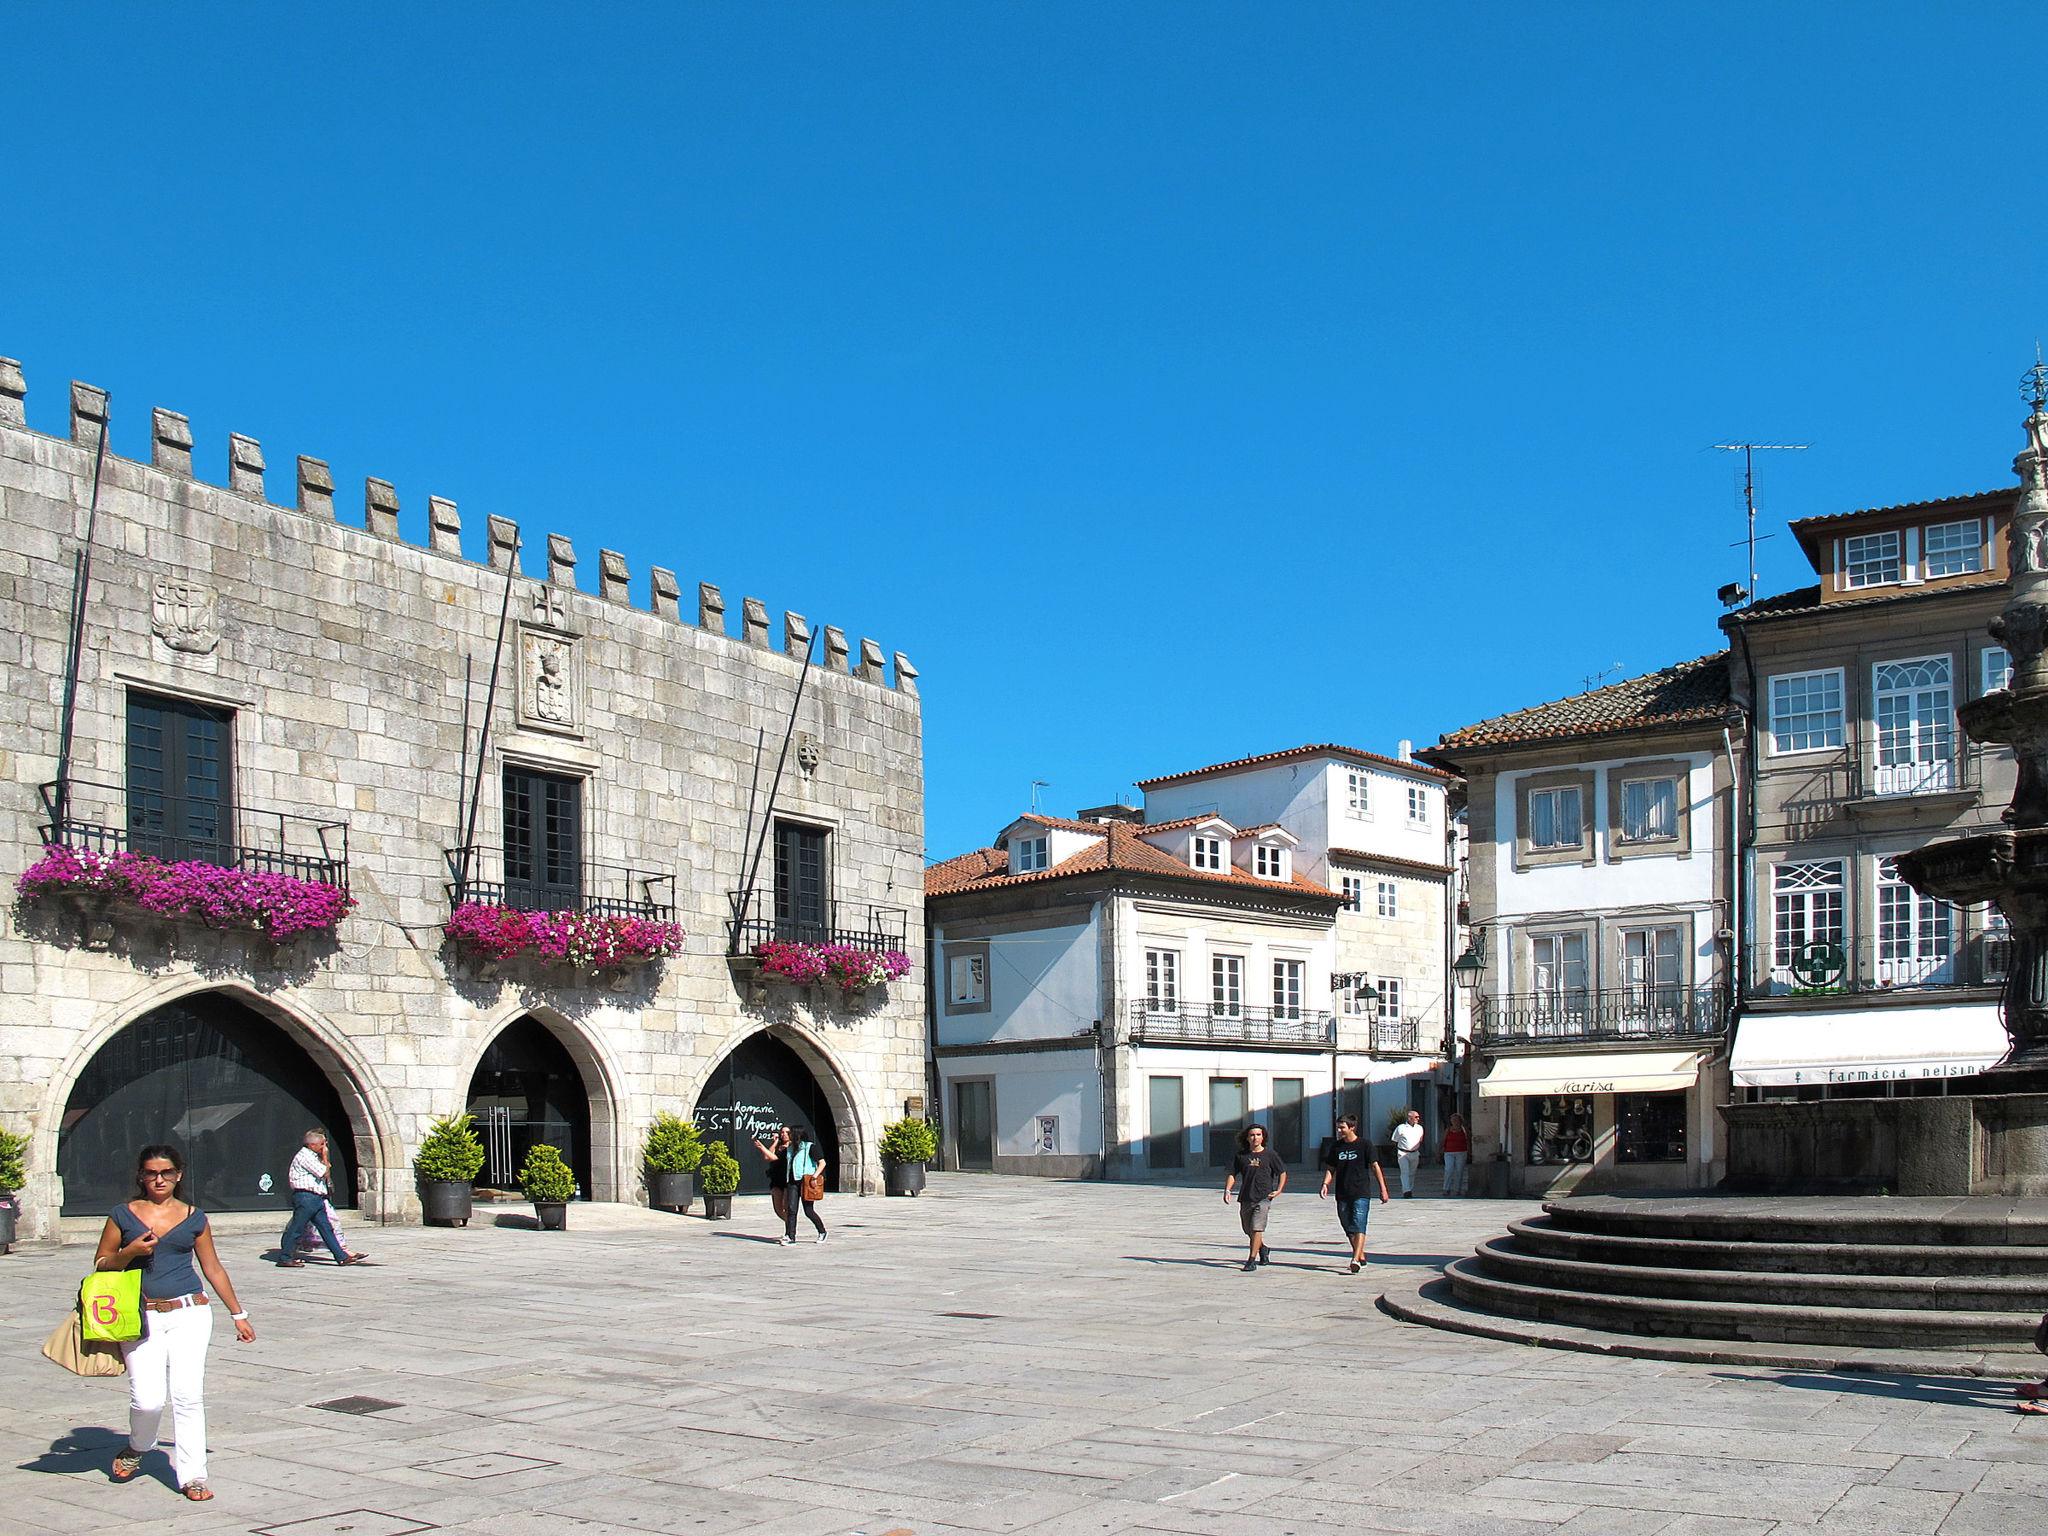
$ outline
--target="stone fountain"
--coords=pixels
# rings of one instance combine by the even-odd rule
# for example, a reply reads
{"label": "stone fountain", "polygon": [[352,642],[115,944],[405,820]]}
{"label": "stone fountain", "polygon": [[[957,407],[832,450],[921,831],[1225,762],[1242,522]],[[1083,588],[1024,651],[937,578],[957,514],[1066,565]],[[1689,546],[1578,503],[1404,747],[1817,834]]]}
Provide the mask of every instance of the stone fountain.
{"label": "stone fountain", "polygon": [[1901,875],[1922,894],[1962,904],[1993,903],[2006,918],[2013,946],[2000,1009],[2009,1051],[1991,1072],[2008,1073],[2048,1069],[2048,367],[2037,360],[2024,389],[2033,409],[2025,424],[2027,446],[2014,462],[2023,487],[2007,530],[2011,597],[1989,630],[2012,657],[2010,685],[1958,707],[1959,726],[1972,741],[2011,747],[2016,757],[2017,781],[2003,830],[1941,841],[1897,858]]}

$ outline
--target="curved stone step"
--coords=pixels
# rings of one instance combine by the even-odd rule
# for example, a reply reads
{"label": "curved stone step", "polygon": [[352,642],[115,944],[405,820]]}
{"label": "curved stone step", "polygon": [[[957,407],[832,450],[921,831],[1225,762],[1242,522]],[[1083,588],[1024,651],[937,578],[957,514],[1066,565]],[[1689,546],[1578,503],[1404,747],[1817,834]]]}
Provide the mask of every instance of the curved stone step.
{"label": "curved stone step", "polygon": [[1454,1260],[1444,1271],[1459,1299],[1494,1313],[1618,1332],[1744,1341],[1867,1345],[1879,1347],[2010,1349],[2029,1345],[2039,1314],[1816,1306],[1620,1295],[1596,1295],[1504,1279],[1486,1272],[1477,1256]]}
{"label": "curved stone step", "polygon": [[1538,1217],[1509,1223],[1509,1231],[1523,1251],[1594,1263],[1770,1273],[1913,1276],[2038,1276],[2048,1289],[2048,1246],[1851,1242],[1840,1243],[1724,1241],[1672,1236],[1634,1235],[1579,1229]]}
{"label": "curved stone step", "polygon": [[2023,1246],[2048,1246],[2048,1200],[1969,1198],[1662,1196],[1643,1197],[1591,1195],[1546,1202],[1543,1211],[1560,1226],[1612,1235],[1665,1237],[1715,1241]]}
{"label": "curved stone step", "polygon": [[2031,1352],[1980,1351],[1967,1346],[1896,1349],[1859,1346],[1651,1337],[1609,1330],[1496,1314],[1462,1301],[1444,1276],[1410,1274],[1391,1279],[1379,1301],[1381,1309],[1398,1320],[1464,1334],[1520,1344],[1621,1357],[1721,1365],[1782,1367],[1815,1372],[1863,1372],[1948,1377],[1987,1377],[1984,1392],[1988,1404],[2010,1403],[2011,1381],[2037,1379],[2041,1374],[2041,1357]]}
{"label": "curved stone step", "polygon": [[1621,1296],[1816,1307],[2014,1314],[2034,1322],[2048,1309],[2048,1277],[1808,1274],[1603,1263],[1524,1251],[1514,1235],[1482,1241],[1474,1254],[1482,1270],[1496,1278],[1596,1297]]}

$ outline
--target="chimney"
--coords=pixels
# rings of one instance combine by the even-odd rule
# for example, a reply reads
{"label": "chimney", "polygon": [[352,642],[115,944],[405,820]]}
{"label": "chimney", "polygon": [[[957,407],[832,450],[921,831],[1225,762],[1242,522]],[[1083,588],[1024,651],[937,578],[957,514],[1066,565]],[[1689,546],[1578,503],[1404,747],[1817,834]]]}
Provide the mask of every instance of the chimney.
{"label": "chimney", "polygon": [[1079,810],[1075,818],[1082,821],[1105,824],[1119,822],[1135,825],[1143,825],[1143,809],[1116,803]]}
{"label": "chimney", "polygon": [[1406,763],[1413,761],[1413,743],[1411,739],[1402,738],[1398,743],[1397,754],[1400,761]]}

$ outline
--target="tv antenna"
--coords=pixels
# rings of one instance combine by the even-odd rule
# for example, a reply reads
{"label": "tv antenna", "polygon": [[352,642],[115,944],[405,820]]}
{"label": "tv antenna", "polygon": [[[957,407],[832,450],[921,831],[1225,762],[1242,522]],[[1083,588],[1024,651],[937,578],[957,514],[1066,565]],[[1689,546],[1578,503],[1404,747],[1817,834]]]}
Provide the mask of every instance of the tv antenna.
{"label": "tv antenna", "polygon": [[1050,787],[1052,782],[1035,779],[1031,781],[1030,792],[1031,811],[1035,814],[1039,812],[1039,790]]}
{"label": "tv antenna", "polygon": [[1582,676],[1582,692],[1591,692],[1603,684],[1607,678],[1623,670],[1623,662],[1616,661],[1598,673]]}
{"label": "tv antenna", "polygon": [[1756,508],[1754,472],[1754,453],[1760,451],[1806,451],[1812,445],[1748,442],[1723,442],[1711,445],[1714,450],[1743,453],[1745,469],[1744,491],[1747,520],[1746,548],[1747,552],[1747,586],[1731,600],[1727,588],[1721,589],[1722,600],[1730,607],[1754,598],[1757,588],[1755,547],[1758,541],[1756,533]]}

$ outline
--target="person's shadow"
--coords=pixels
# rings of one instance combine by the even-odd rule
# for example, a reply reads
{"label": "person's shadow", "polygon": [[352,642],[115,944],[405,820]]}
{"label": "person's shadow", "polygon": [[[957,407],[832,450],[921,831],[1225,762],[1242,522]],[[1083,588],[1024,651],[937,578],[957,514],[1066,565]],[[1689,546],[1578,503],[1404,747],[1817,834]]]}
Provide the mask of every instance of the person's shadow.
{"label": "person's shadow", "polygon": [[[79,1426],[52,1442],[48,1450],[30,1461],[18,1465],[20,1470],[59,1475],[75,1475],[96,1471],[108,1476],[114,1455],[128,1444],[126,1433],[102,1426]],[[152,1476],[173,1491],[178,1491],[174,1468],[169,1455],[160,1449],[153,1449],[144,1459],[140,1476]]]}

